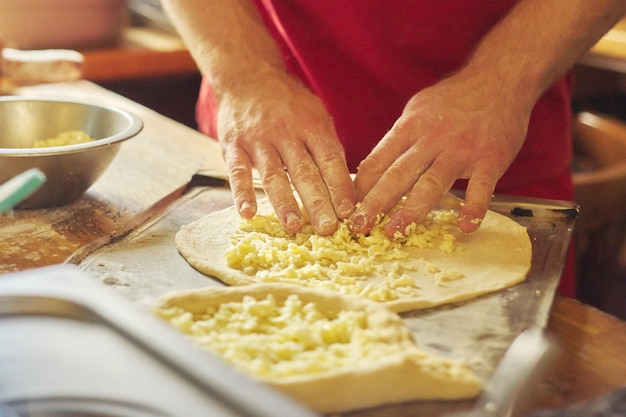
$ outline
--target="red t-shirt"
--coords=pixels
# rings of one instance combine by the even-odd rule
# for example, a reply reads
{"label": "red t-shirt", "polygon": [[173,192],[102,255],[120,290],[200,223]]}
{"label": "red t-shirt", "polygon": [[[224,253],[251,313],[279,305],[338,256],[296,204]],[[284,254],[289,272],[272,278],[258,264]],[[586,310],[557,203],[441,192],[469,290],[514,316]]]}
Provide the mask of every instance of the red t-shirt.
{"label": "red t-shirt", "polygon": [[[281,48],[288,70],[302,79],[324,102],[334,121],[340,139],[345,149],[349,167],[354,172],[359,164],[399,117],[406,102],[417,92],[459,68],[467,59],[479,41],[515,4],[513,0],[255,0],[269,29]],[[571,78],[569,74],[556,82],[540,99],[533,110],[525,143],[517,157],[497,185],[496,192],[566,200],[573,199],[569,167],[571,158],[570,109]],[[215,138],[215,116],[216,102],[206,81],[202,87],[197,109],[200,130]],[[560,290],[570,295],[574,292],[571,257]]]}
{"label": "red t-shirt", "polygon": [[[408,99],[418,91],[456,70],[464,63],[481,38],[508,12],[517,0],[414,0],[340,0],[256,0],[268,27],[281,47],[288,69],[299,77],[323,100],[334,120],[337,131],[345,149],[349,167],[353,172],[399,116]],[[498,184],[498,193],[522,188],[531,183],[544,180],[567,171],[571,160],[570,109],[570,76],[561,79],[539,100],[532,113],[526,141],[518,156]],[[205,85],[198,112],[200,129],[211,135],[215,135],[213,115],[215,103],[210,93],[210,87]],[[552,198],[569,198],[567,192]]]}

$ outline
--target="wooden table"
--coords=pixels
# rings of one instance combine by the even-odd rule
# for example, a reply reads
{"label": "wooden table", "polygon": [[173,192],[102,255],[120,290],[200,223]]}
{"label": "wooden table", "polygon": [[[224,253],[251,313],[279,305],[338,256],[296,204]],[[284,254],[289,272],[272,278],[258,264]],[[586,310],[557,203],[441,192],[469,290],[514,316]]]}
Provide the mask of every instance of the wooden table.
{"label": "wooden table", "polygon": [[[0,274],[60,263],[81,246],[111,232],[114,228],[190,179],[191,175],[199,168],[225,170],[217,142],[203,135],[137,104],[86,81],[76,83],[38,86],[22,89],[23,95],[57,95],[95,100],[117,105],[133,112],[143,119],[146,127],[138,136],[123,144],[120,152],[110,167],[100,179],[84,196],[66,206],[48,209],[17,211],[10,215],[0,217]],[[562,407],[592,399],[626,384],[626,322],[620,320],[569,298],[557,297],[551,313],[549,328],[561,345],[562,352],[554,368],[541,380],[538,391],[528,404],[529,410],[541,407]]]}

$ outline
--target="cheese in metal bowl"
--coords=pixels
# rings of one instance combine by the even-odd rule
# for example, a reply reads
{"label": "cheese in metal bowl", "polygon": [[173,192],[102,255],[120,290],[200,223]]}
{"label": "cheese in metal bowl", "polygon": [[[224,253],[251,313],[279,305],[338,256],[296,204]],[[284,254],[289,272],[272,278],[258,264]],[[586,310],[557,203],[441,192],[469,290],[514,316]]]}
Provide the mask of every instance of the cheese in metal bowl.
{"label": "cheese in metal bowl", "polygon": [[42,139],[38,140],[34,143],[34,147],[37,148],[51,147],[72,145],[94,141],[95,139],[85,132],[83,131],[78,130],[74,131],[70,131],[62,132],[55,136],[50,138]]}

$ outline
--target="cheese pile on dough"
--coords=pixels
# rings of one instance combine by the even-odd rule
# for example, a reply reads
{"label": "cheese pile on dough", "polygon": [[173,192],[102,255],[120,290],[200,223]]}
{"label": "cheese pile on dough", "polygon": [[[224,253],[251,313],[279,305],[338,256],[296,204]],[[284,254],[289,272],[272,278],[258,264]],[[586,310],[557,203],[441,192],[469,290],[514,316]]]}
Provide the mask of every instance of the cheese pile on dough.
{"label": "cheese pile on dough", "polygon": [[[259,281],[295,283],[299,285],[329,289],[349,294],[364,296],[377,301],[388,301],[420,293],[415,281],[407,273],[419,267],[432,275],[433,280],[443,284],[448,281],[463,278],[461,271],[442,271],[433,264],[423,261],[402,262],[409,258],[409,252],[400,250],[404,247],[413,247],[421,249],[432,248],[448,253],[460,251],[461,247],[455,245],[455,235],[450,231],[456,228],[457,212],[444,210],[433,210],[421,224],[410,226],[405,237],[399,235],[393,240],[384,235],[383,220],[367,235],[352,236],[345,222],[341,223],[337,231],[331,236],[319,236],[314,233],[311,225],[307,224],[302,231],[294,235],[286,233],[274,214],[256,216],[248,220],[242,220],[239,232],[233,236],[232,247],[225,253],[229,267],[240,270],[249,275],[255,275]],[[381,282],[363,285],[363,281],[375,275],[384,276],[388,279]]]}
{"label": "cheese pile on dough", "polygon": [[173,307],[160,311],[159,315],[205,348],[222,357],[239,369],[249,374],[260,376],[281,377],[322,372],[340,368],[348,368],[378,361],[387,356],[400,353],[402,346],[385,341],[382,335],[367,327],[366,312],[344,310],[335,315],[322,311],[312,302],[305,303],[295,294],[289,295],[283,304],[279,304],[271,293],[259,301],[247,295],[241,301],[233,301],[216,306],[209,306],[202,314],[194,314],[179,307]]}
{"label": "cheese pile on dough", "polygon": [[464,361],[430,354],[419,348],[401,317],[381,304],[362,298],[285,284],[253,284],[237,287],[211,287],[177,291],[163,296],[153,307],[153,312],[186,335],[190,340],[225,360],[238,370],[260,381],[267,383],[306,405],[321,412],[338,412],[390,403],[430,399],[448,400],[473,397],[481,390],[482,382]]}

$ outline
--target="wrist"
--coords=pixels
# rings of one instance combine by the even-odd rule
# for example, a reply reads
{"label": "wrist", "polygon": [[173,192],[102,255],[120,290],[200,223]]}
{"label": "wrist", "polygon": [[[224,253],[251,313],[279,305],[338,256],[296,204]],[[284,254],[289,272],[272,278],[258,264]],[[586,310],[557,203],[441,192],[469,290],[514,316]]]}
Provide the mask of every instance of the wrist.
{"label": "wrist", "polygon": [[517,59],[513,56],[509,56],[505,59],[471,59],[456,75],[471,88],[477,89],[484,92],[483,96],[492,98],[495,102],[490,104],[505,103],[507,107],[513,108],[517,111],[530,114],[537,101],[549,86],[548,78],[543,70],[540,62],[529,63],[525,56]]}

